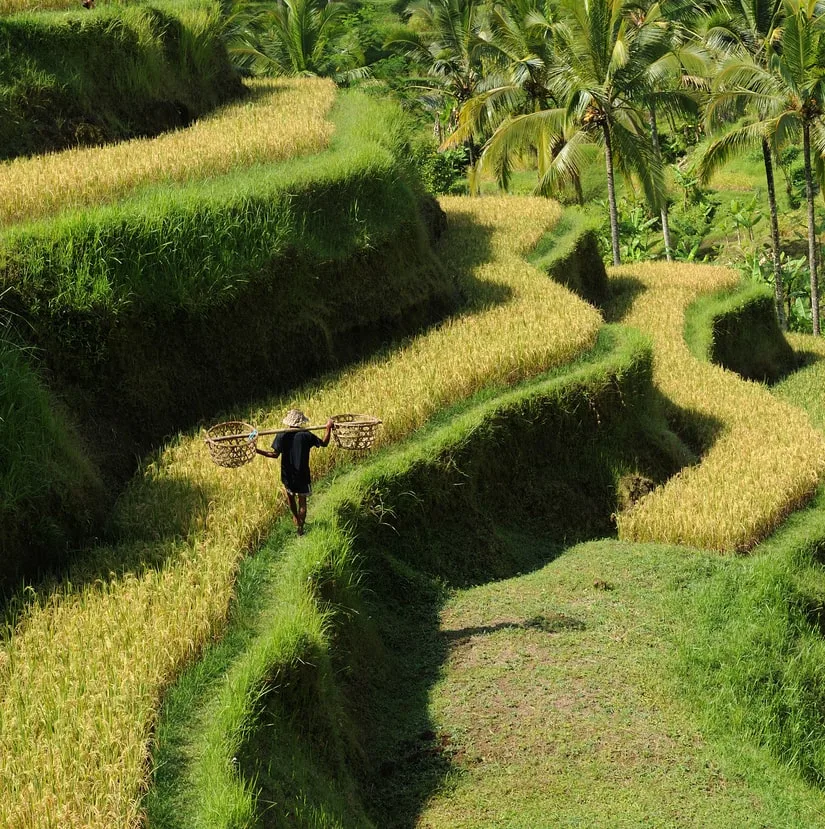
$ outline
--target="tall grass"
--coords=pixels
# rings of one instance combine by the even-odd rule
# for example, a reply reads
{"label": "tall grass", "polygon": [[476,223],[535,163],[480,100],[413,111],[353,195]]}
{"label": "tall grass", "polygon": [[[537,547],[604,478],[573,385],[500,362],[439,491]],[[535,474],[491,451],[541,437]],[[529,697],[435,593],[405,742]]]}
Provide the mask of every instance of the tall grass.
{"label": "tall grass", "polygon": [[[75,10],[79,4],[74,0],[0,0],[0,15],[9,15],[24,12],[33,12],[67,10]],[[120,0],[96,0],[96,6],[114,6],[137,5],[143,0],[135,0],[131,3]]]}
{"label": "tall grass", "polygon": [[[123,501],[117,517],[123,539],[121,545],[94,551],[92,574],[113,570],[111,578],[84,581],[84,572],[75,572],[72,582],[38,594],[0,650],[0,825],[18,827],[130,827],[140,823],[139,798],[148,778],[148,743],[162,691],[223,625],[240,556],[258,544],[284,506],[277,487],[277,466],[261,460],[235,471],[214,467],[197,435],[182,438],[150,464]],[[346,372],[338,378],[252,411],[232,413],[263,426],[278,421],[286,406],[300,405],[315,419],[342,411],[372,412],[384,418],[384,443],[410,433],[443,407],[491,383],[512,383],[566,362],[592,345],[602,321],[596,312],[525,262],[523,257],[559,218],[560,207],[540,199],[486,199],[445,201],[450,224],[441,253],[459,275],[473,309],[411,342],[408,346]],[[322,475],[344,459],[332,450],[319,455],[315,475]]]}
{"label": "tall grass", "polygon": [[74,208],[111,202],[142,186],[163,183],[178,183],[216,176],[254,164],[281,161],[295,156],[318,152],[329,143],[334,125],[326,117],[335,98],[335,85],[330,81],[318,79],[250,81],[251,95],[243,102],[230,105],[188,127],[153,138],[137,139],[108,146],[72,149],[13,161],[0,166],[0,225],[26,221]]}
{"label": "tall grass", "polygon": [[721,550],[747,550],[775,529],[787,515],[811,496],[825,471],[825,442],[801,410],[775,399],[764,386],[746,382],[722,368],[693,357],[683,337],[685,309],[698,295],[736,286],[738,278],[734,271],[708,266],[647,263],[612,270],[612,277],[629,281],[639,293],[624,321],[651,333],[655,342],[655,380],[665,395],[686,414],[686,419],[700,424],[698,437],[706,451],[699,466],[688,468],[638,502],[634,508],[618,517],[619,535],[626,540],[677,543]]}
{"label": "tall grass", "polygon": [[210,0],[160,2],[109,7],[86,11],[77,4],[72,12],[0,16],[0,158],[5,159],[79,145],[95,144],[142,135],[155,135],[167,129],[181,126],[244,92],[239,77],[230,63],[222,35],[225,23],[219,4]]}

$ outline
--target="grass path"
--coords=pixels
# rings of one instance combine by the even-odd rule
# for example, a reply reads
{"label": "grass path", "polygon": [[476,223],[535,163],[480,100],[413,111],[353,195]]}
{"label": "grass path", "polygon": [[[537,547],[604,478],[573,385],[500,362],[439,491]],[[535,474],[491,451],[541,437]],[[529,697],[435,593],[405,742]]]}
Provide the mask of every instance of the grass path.
{"label": "grass path", "polygon": [[[140,797],[149,777],[149,751],[152,729],[163,692],[209,638],[219,633],[233,592],[234,576],[240,558],[261,541],[284,508],[276,493],[277,467],[261,460],[237,471],[216,468],[209,460],[198,435],[186,435],[146,467],[118,509],[122,543],[90,552],[90,564],[57,588],[34,592],[24,613],[0,647],[0,827],[123,829],[141,824]],[[521,380],[566,362],[592,345],[602,321],[596,312],[526,263],[523,257],[558,220],[561,208],[541,199],[447,200],[450,228],[441,253],[456,271],[472,305],[468,311],[398,349],[286,400],[273,400],[259,410],[236,414],[261,425],[277,421],[285,407],[297,402],[315,419],[340,411],[373,411],[385,420],[384,441],[407,435],[440,409],[489,384]],[[329,451],[315,474],[326,472],[342,458]]]}
{"label": "grass path", "polygon": [[[676,682],[678,642],[700,646],[697,625],[706,624],[685,601],[684,586],[701,583],[714,571],[729,572],[732,581],[750,559],[723,559],[693,548],[603,540],[575,546],[536,573],[455,593],[442,610],[441,635],[450,649],[440,680],[431,692],[430,710],[437,730],[452,753],[453,770],[414,824],[427,829],[590,827],[808,827],[822,824],[825,794],[809,787],[765,750],[732,735],[723,715],[708,710],[703,716],[726,724],[706,738],[698,711],[711,701],[691,699]],[[699,293],[721,287],[731,272],[653,265],[612,272],[623,281],[629,303],[623,320],[654,335],[657,383],[674,402],[714,422],[704,438],[721,433],[701,464],[659,489],[646,504],[649,533],[697,538],[714,526],[711,514],[748,516],[741,498],[761,498],[755,513],[776,495],[753,478],[776,481],[778,467],[801,460],[790,443],[825,427],[821,389],[825,366],[825,344],[808,337],[792,337],[794,348],[815,354],[814,364],[783,381],[773,392],[692,358],[681,337],[685,306]],[[689,495],[704,480],[704,511]],[[740,518],[738,531],[756,532]],[[784,658],[797,659],[792,645]],[[778,554],[766,544],[767,557]]]}
{"label": "grass path", "polygon": [[825,798],[759,751],[740,747],[727,754],[706,741],[666,677],[675,635],[674,613],[679,584],[698,578],[714,559],[706,552],[656,545],[634,545],[608,540],[577,545],[538,572],[456,593],[442,612],[442,635],[450,644],[449,656],[430,700],[434,720],[453,748],[455,769],[415,824],[428,829],[591,827],[805,827],[819,825]]}
{"label": "grass path", "polygon": [[739,276],[733,271],[711,266],[646,263],[612,270],[612,275],[631,297],[631,306],[621,321],[649,333],[654,338],[655,382],[662,392],[694,421],[701,421],[699,439],[708,448],[699,465],[686,469],[637,503],[633,509],[619,517],[619,534],[624,540],[687,544],[710,549],[746,551],[776,528],[784,518],[812,495],[825,470],[825,441],[801,410],[776,399],[760,384],[742,381],[737,375],[692,356],[682,335],[686,307],[699,295],[735,285]]}

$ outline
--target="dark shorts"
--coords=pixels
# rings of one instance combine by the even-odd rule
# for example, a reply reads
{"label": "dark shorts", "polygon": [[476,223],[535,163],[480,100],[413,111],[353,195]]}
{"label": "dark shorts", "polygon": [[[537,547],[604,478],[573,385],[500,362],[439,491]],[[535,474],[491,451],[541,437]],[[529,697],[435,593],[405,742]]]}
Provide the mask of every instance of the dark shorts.
{"label": "dark shorts", "polygon": [[305,489],[296,487],[295,489],[290,488],[288,485],[284,484],[283,485],[288,494],[296,496],[301,495],[306,496],[310,496],[312,493],[311,484],[306,485]]}

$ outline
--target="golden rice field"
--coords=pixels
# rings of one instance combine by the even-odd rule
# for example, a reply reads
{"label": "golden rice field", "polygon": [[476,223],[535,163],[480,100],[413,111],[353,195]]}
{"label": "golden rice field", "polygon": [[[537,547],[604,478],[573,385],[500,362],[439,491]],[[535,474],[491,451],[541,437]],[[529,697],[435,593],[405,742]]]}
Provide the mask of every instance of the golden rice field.
{"label": "golden rice field", "polygon": [[738,276],[734,271],[711,266],[682,264],[648,263],[612,269],[611,276],[639,279],[643,287],[624,322],[648,332],[654,338],[655,380],[661,391],[677,405],[720,423],[720,434],[699,465],[687,469],[639,501],[634,508],[618,517],[619,535],[625,540],[676,543],[721,550],[747,550],[772,531],[787,514],[809,498],[825,471],[825,441],[802,411],[775,398],[760,384],[743,381],[733,373],[693,357],[682,336],[685,309],[698,295],[737,284]]}
{"label": "golden rice field", "polygon": [[177,183],[216,176],[262,162],[274,162],[322,150],[330,141],[335,127],[327,116],[335,98],[335,84],[327,79],[308,78],[302,79],[253,80],[249,84],[251,95],[242,102],[229,105],[183,129],[166,133],[154,138],[138,139],[106,146],[74,149],[14,160],[0,164],[0,225],[33,219],[75,207],[95,205],[115,200],[142,186],[150,184]]}
{"label": "golden rice field", "polygon": [[[213,466],[198,435],[187,435],[148,466],[121,503],[118,519],[128,543],[97,552],[115,568],[121,561],[162,560],[160,566],[73,587],[69,584],[38,595],[0,651],[0,827],[120,829],[141,825],[140,799],[149,778],[151,732],[163,691],[221,625],[227,612],[239,559],[261,541],[283,509],[278,483],[278,465],[261,459],[236,471]],[[389,354],[349,370],[335,380],[237,416],[263,427],[278,422],[285,408],[298,404],[315,422],[340,411],[372,412],[384,420],[383,442],[409,434],[440,409],[492,383],[516,382],[568,361],[593,344],[602,320],[596,311],[525,262],[522,257],[559,219],[561,208],[544,199],[445,199],[450,226],[441,251],[443,260],[462,272],[462,283],[479,298],[497,286],[512,292],[501,304],[489,303],[452,319]],[[334,450],[317,454],[316,477],[342,460]]]}

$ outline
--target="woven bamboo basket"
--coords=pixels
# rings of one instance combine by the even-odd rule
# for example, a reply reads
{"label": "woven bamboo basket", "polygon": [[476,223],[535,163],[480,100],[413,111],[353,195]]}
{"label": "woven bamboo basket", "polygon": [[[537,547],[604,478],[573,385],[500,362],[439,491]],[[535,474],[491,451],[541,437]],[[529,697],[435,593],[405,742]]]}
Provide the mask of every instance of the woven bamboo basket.
{"label": "woven bamboo basket", "polygon": [[[230,421],[215,425],[206,432],[205,441],[213,461],[220,466],[230,468],[237,468],[250,462],[256,457],[256,444],[257,432],[252,426],[244,422]],[[216,441],[215,438],[224,438]]]}
{"label": "woven bamboo basket", "polygon": [[351,451],[364,451],[370,449],[373,445],[377,436],[378,429],[383,422],[379,419],[365,414],[339,414],[331,417],[334,423],[333,436],[338,447]]}

